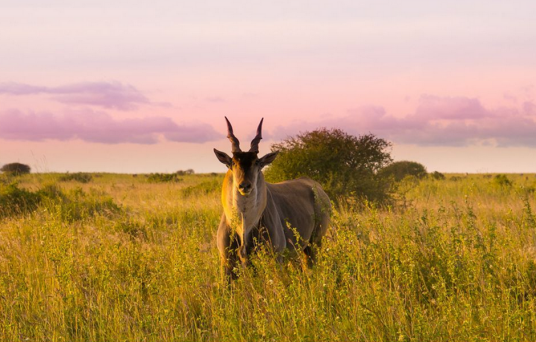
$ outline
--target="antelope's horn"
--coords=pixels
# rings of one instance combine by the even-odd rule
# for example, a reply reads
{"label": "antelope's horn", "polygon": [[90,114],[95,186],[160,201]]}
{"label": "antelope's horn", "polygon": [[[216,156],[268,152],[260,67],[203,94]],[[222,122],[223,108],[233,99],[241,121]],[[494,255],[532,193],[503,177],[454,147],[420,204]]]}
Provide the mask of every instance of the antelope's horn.
{"label": "antelope's horn", "polygon": [[233,153],[237,152],[241,152],[240,146],[239,145],[239,141],[235,136],[233,132],[233,129],[231,124],[227,118],[226,116],[225,119],[227,123],[228,133],[227,138],[231,141],[232,145],[232,151]]}
{"label": "antelope's horn", "polygon": [[260,141],[262,138],[262,130],[263,118],[262,118],[257,129],[257,132],[255,137],[252,141],[251,143],[251,147],[249,152],[253,152],[258,153],[259,151],[258,145]]}

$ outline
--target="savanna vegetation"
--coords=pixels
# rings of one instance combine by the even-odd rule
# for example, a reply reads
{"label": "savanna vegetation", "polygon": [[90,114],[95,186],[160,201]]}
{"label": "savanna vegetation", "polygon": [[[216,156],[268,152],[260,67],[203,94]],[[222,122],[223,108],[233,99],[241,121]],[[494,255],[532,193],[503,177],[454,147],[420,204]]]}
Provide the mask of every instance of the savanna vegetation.
{"label": "savanna vegetation", "polygon": [[14,163],[10,163],[3,165],[0,169],[1,172],[8,174],[14,175],[18,175],[27,174],[31,172],[31,167],[25,164],[24,164],[16,162]]}
{"label": "savanna vegetation", "polygon": [[446,175],[445,179],[425,178],[403,180],[397,190],[396,204],[386,208],[340,206],[334,211],[333,224],[313,269],[303,268],[299,259],[277,264],[267,250],[253,256],[254,267],[243,270],[240,278],[229,287],[221,283],[215,235],[221,212],[219,194],[222,175],[184,175],[182,181],[150,183],[142,176],[99,174],[87,182],[60,181],[61,174],[31,174],[0,180],[0,341],[268,341],[457,341],[536,340],[536,175]]}
{"label": "savanna vegetation", "polygon": [[273,182],[277,182],[306,176],[320,183],[330,198],[338,204],[343,203],[351,203],[355,205],[363,199],[384,204],[388,202],[391,198],[389,183],[385,181],[385,177],[379,171],[392,162],[389,150],[391,143],[372,134],[355,137],[339,129],[328,129],[324,128],[299,134],[294,137],[290,137],[279,143],[272,145],[272,152],[279,151],[279,155],[265,172],[266,180]]}
{"label": "savanna vegetation", "polygon": [[[421,179],[428,174],[426,170],[425,166],[417,162],[409,161],[397,161],[388,165],[380,170],[379,172],[383,177],[392,178],[396,181],[400,181],[409,176]],[[437,171],[432,174],[435,178],[439,173]]]}

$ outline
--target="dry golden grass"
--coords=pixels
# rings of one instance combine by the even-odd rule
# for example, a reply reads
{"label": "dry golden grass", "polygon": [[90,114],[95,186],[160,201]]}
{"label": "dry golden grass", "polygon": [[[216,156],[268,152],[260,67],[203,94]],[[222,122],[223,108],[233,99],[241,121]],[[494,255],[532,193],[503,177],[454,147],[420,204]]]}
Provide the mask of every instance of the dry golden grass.
{"label": "dry golden grass", "polygon": [[[11,213],[8,201],[0,202],[0,268],[0,341],[250,341],[254,340],[293,341],[399,341],[536,340],[536,248],[535,197],[536,177],[532,175],[508,175],[513,185],[501,184],[486,175],[449,175],[442,181],[427,179],[417,183],[407,180],[399,189],[399,206],[388,209],[369,208],[357,211],[347,208],[335,212],[332,228],[319,255],[319,260],[311,270],[303,271],[299,263],[291,260],[283,265],[277,264],[267,250],[253,257],[254,268],[243,270],[240,279],[230,288],[220,283],[219,258],[215,243],[215,234],[221,213],[218,185],[222,175],[188,175],[176,183],[148,183],[144,176],[96,174],[89,183],[59,182],[56,173],[21,177],[18,187],[40,194],[40,201],[19,213]],[[6,184],[0,197],[6,198]]]}

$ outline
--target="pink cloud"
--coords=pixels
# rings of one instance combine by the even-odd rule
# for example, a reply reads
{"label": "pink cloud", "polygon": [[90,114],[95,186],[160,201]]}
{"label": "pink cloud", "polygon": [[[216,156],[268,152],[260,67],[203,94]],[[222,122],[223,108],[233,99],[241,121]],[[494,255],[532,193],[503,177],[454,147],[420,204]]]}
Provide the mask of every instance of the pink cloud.
{"label": "pink cloud", "polygon": [[125,143],[148,144],[156,144],[161,136],[170,141],[200,143],[221,139],[222,135],[206,124],[198,124],[180,125],[167,117],[132,118],[126,119],[115,119],[107,113],[89,110],[73,111],[61,116],[50,113],[40,113],[30,112],[26,113],[16,110],[0,112],[0,138],[8,140],[26,140],[33,141],[56,140],[65,141],[75,139],[91,142],[110,144]]}
{"label": "pink cloud", "polygon": [[386,113],[385,109],[380,106],[370,106],[349,110],[347,116],[315,122],[294,122],[290,125],[277,127],[273,133],[274,138],[284,138],[320,127],[339,128],[356,135],[370,133],[397,143],[427,146],[465,146],[479,144],[494,144],[498,146],[515,146],[536,147],[536,106],[531,102],[524,102],[520,108],[514,107],[505,107],[490,109],[483,106],[479,100],[465,97],[440,97],[427,95],[421,97],[417,107],[413,113],[403,117],[394,116]]}
{"label": "pink cloud", "polygon": [[220,139],[225,136],[214,131],[212,126],[205,124],[199,123],[201,124],[191,125],[186,127],[182,127],[178,129],[164,133],[164,137],[169,141],[180,142],[188,142],[203,143],[208,141],[212,141]]}
{"label": "pink cloud", "polygon": [[150,104],[154,104],[135,87],[117,82],[83,82],[63,86],[53,87],[36,86],[25,84],[9,82],[11,83],[0,83],[0,94],[22,96],[43,94],[52,95],[52,99],[58,102],[66,104],[85,105],[97,106],[109,109],[125,110],[131,110],[136,109],[139,105]]}
{"label": "pink cloud", "polygon": [[493,116],[493,114],[484,108],[478,99],[463,97],[443,97],[428,95],[423,95],[419,100],[419,104],[414,115],[418,118],[425,119],[432,117],[437,120],[441,119],[448,120],[464,120],[473,119],[477,120]]}
{"label": "pink cloud", "polygon": [[532,103],[534,102],[527,101],[523,103],[523,111],[529,115],[536,115],[536,104]]}

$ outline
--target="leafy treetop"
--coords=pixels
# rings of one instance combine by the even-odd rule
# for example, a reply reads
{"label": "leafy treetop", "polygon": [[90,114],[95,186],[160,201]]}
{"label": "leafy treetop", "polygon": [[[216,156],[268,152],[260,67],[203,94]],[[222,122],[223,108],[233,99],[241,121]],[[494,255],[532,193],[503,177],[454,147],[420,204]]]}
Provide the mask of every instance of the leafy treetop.
{"label": "leafy treetop", "polygon": [[382,202],[389,198],[388,189],[378,175],[378,171],[393,160],[388,151],[392,144],[371,134],[363,135],[358,137],[350,135],[339,129],[329,129],[323,128],[308,132],[302,133],[271,146],[272,151],[280,151],[279,155],[265,173],[266,179],[271,182],[275,182],[307,176],[319,182],[331,198],[338,203],[341,198],[365,198],[372,201]]}

